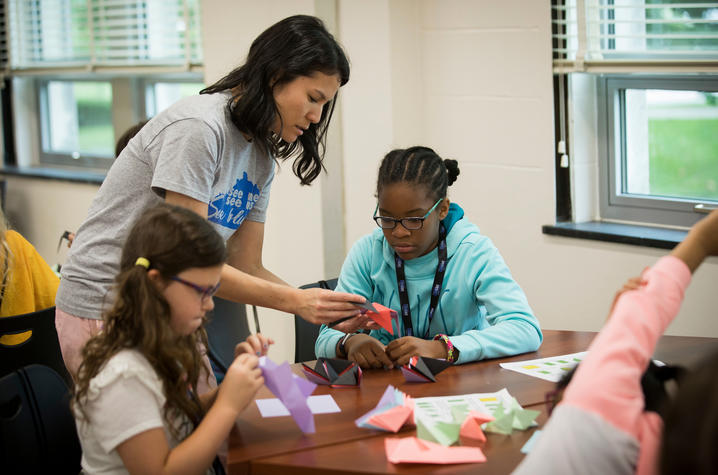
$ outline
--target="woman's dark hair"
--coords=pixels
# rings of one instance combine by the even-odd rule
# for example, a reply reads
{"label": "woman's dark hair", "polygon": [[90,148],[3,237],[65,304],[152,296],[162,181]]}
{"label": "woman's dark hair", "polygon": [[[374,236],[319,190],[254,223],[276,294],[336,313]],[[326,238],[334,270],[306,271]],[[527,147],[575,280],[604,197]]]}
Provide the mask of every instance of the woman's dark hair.
{"label": "woman's dark hair", "polygon": [[718,473],[718,378],[715,371],[718,366],[718,351],[703,361],[698,367],[684,378],[676,396],[665,415],[661,450],[659,463],[661,474],[689,474],[705,475]]}
{"label": "woman's dark hair", "polygon": [[200,95],[232,90],[232,96],[227,104],[233,122],[240,131],[251,136],[266,151],[281,159],[285,159],[300,151],[293,165],[293,171],[303,185],[309,185],[322,172],[326,133],[335,105],[335,99],[328,101],[323,108],[320,121],[316,124],[312,123],[295,143],[288,143],[273,135],[270,129],[279,113],[273,95],[274,88],[288,83],[301,76],[310,76],[317,72],[339,76],[341,87],[349,81],[349,63],[341,47],[317,17],[304,15],[296,15],[282,20],[268,28],[253,41],[245,63],[231,72],[214,84],[202,90]]}
{"label": "woman's dark hair", "polygon": [[447,187],[452,185],[460,173],[457,160],[443,159],[431,148],[420,146],[415,146],[405,149],[396,149],[389,152],[382,161],[379,170],[377,184],[377,195],[381,192],[384,186],[396,183],[403,182],[425,186],[435,199],[445,198],[447,194]]}
{"label": "woman's dark hair", "polygon": [[198,342],[207,343],[203,326],[189,336],[178,336],[170,326],[171,315],[169,304],[156,284],[148,277],[148,269],[135,263],[140,256],[149,261],[149,269],[156,269],[165,281],[187,269],[218,266],[226,261],[225,242],[206,220],[188,209],[162,204],[145,211],[135,223],[129,233],[123,248],[119,273],[116,279],[116,293],[114,305],[104,317],[103,331],[88,341],[83,350],[83,360],[79,369],[75,398],[81,410],[87,399],[90,381],[113,355],[124,349],[133,349],[141,353],[152,366],[162,383],[166,398],[165,415],[169,421],[178,413],[185,414],[195,425],[202,418],[202,410],[187,389],[196,387],[202,362],[198,347]]}

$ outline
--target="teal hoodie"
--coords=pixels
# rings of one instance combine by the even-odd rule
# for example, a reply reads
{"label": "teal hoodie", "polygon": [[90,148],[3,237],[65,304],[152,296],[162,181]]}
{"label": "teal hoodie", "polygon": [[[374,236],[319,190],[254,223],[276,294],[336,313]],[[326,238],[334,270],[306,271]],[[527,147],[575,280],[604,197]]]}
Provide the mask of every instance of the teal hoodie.
{"label": "teal hoodie", "polygon": [[[457,364],[517,354],[537,350],[543,340],[540,326],[529,305],[523,291],[513,279],[505,262],[489,238],[480,234],[478,227],[463,218],[463,210],[453,202],[443,222],[447,230],[448,262],[436,314],[430,324],[428,317],[431,290],[438,261],[437,249],[417,258],[404,262],[411,310],[412,325],[416,336],[424,336],[428,325],[428,339],[442,333],[449,335],[451,342],[460,352]],[[343,264],[336,290],[361,295],[371,302],[376,302],[399,312],[400,307],[394,261],[394,251],[385,239],[380,228],[356,241]],[[323,326],[315,346],[316,357],[336,357],[336,345],[344,333]],[[372,330],[370,334],[385,344],[405,334],[402,320],[400,316],[394,326],[394,336],[384,330]]]}

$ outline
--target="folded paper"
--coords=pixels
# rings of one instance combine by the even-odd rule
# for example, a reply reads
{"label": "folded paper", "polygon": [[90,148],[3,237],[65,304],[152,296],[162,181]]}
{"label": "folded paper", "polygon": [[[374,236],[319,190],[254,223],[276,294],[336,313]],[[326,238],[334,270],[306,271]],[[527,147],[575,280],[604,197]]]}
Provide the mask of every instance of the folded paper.
{"label": "folded paper", "polygon": [[484,431],[508,435],[515,429],[520,430],[525,430],[534,425],[536,417],[541,413],[539,411],[523,409],[516,400],[513,397],[507,409],[502,406],[498,406],[493,414],[494,420],[486,424]]}
{"label": "folded paper", "polygon": [[409,362],[405,365],[401,367],[402,372],[406,380],[410,382],[436,382],[435,376],[442,371],[452,365],[452,363],[444,359],[437,359],[425,357],[415,356],[410,358]]}
{"label": "folded paper", "polygon": [[460,436],[463,437],[476,440],[480,442],[486,441],[486,437],[482,429],[482,424],[493,421],[494,417],[475,411],[470,411],[461,426],[460,431]]}
{"label": "folded paper", "polygon": [[393,335],[394,333],[392,321],[397,319],[397,312],[389,308],[377,303],[373,303],[374,307],[378,310],[377,312],[367,311],[366,314],[369,317],[383,328],[388,332]]}
{"label": "folded paper", "polygon": [[402,463],[421,463],[442,464],[465,463],[481,463],[486,461],[486,457],[478,447],[448,447],[428,441],[419,439],[415,437],[408,437],[404,438],[389,438],[385,439],[385,450],[388,461],[395,464]]}
{"label": "folded paper", "polygon": [[262,372],[267,387],[285,406],[301,430],[305,433],[315,433],[314,417],[308,405],[307,399],[318,385],[293,374],[289,365],[286,361],[280,365],[278,365],[265,356],[259,359],[259,366]]}
{"label": "folded paper", "polygon": [[358,427],[392,432],[396,432],[407,422],[411,423],[413,416],[413,401],[409,396],[389,385],[383,395],[376,407],[356,420],[355,423]]}
{"label": "folded paper", "polygon": [[307,379],[317,384],[328,385],[331,387],[357,387],[361,384],[362,372],[358,364],[347,360],[341,359],[319,358],[313,368],[303,362],[302,368]]}

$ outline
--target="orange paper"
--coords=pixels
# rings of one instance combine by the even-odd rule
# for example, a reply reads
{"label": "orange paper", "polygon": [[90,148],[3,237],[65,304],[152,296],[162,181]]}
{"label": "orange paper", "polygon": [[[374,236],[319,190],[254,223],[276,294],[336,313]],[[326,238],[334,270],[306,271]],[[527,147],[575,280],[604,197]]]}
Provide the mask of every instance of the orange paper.
{"label": "orange paper", "polygon": [[404,406],[396,406],[386,411],[373,415],[367,422],[373,425],[383,428],[388,431],[396,433],[412,415],[413,411],[410,407]]}
{"label": "orange paper", "polygon": [[389,308],[377,303],[373,303],[373,305],[379,312],[367,311],[366,315],[369,317],[392,335],[394,334],[392,323],[392,314],[396,315],[395,311]]}
{"label": "orange paper", "polygon": [[477,440],[481,442],[487,441],[481,426],[482,423],[493,421],[494,417],[475,411],[470,411],[467,417],[462,424],[460,430],[460,436],[463,437]]}
{"label": "orange paper", "polygon": [[414,437],[408,437],[404,438],[389,438],[385,439],[385,450],[388,461],[392,463],[423,463],[440,464],[463,463],[478,463],[485,462],[486,458],[482,451],[477,447],[447,447]]}

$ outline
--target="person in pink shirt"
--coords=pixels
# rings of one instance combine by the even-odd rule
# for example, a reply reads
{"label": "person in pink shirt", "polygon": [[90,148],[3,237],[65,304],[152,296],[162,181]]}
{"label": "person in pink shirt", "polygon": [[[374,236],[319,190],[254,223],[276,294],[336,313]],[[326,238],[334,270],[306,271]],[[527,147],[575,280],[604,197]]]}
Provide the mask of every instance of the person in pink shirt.
{"label": "person in pink shirt", "polygon": [[517,468],[514,474],[634,474],[675,473],[718,473],[718,379],[715,373],[718,363],[718,353],[714,354],[683,380],[677,395],[666,411],[666,424],[656,412],[646,410],[641,381],[659,339],[678,312],[692,274],[706,257],[718,255],[718,210],[713,212],[693,226],[684,240],[669,254],[642,273],[640,284],[630,281],[619,294],[607,323],[592,343],[585,360],[581,363],[533,449]]}

